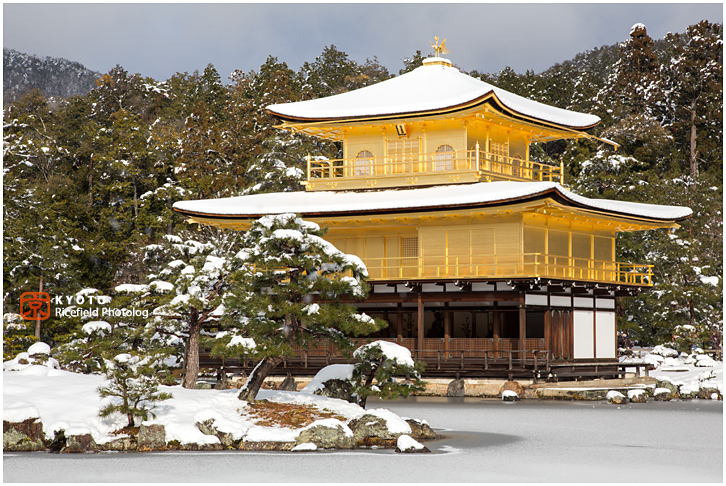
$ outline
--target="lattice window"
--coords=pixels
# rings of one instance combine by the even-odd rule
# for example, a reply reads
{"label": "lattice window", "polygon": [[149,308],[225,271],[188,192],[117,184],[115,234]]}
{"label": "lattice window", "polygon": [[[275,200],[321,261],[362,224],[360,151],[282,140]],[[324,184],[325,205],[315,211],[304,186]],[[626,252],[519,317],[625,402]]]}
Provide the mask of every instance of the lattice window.
{"label": "lattice window", "polygon": [[413,237],[401,237],[401,258],[418,258],[418,237],[417,236]]}
{"label": "lattice window", "polygon": [[434,171],[451,170],[453,166],[454,150],[452,146],[446,144],[438,147],[434,155]]}
{"label": "lattice window", "polygon": [[373,156],[371,152],[367,150],[363,150],[356,155],[355,161],[354,176],[360,176],[371,175],[372,172],[371,167],[373,160]]}
{"label": "lattice window", "polygon": [[490,151],[493,155],[495,160],[501,162],[505,162],[507,157],[509,156],[509,146],[508,142],[498,142],[490,141]]}
{"label": "lattice window", "polygon": [[[393,166],[395,173],[407,172],[409,170],[407,164],[414,162],[418,162],[420,159],[420,139],[416,138],[415,139],[393,140],[388,140],[387,149],[387,154],[390,161]],[[415,166],[413,170],[418,170]]]}

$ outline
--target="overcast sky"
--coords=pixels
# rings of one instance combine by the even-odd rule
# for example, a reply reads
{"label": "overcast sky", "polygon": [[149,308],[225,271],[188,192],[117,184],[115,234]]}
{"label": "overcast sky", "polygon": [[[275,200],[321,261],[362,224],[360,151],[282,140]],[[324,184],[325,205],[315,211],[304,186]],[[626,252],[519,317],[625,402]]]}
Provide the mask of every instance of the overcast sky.
{"label": "overcast sky", "polygon": [[684,32],[687,26],[704,19],[721,23],[723,19],[723,3],[656,3],[634,4],[601,3],[525,4],[468,3],[450,4],[440,2],[388,4],[368,3],[271,4],[249,3],[197,4],[60,4],[3,4],[3,47],[41,56],[63,57],[78,62],[95,71],[107,72],[118,63],[130,72],[165,80],[177,72],[201,71],[211,62],[225,80],[234,69],[257,70],[270,54],[297,70],[305,61],[312,61],[331,43],[361,64],[374,56],[394,74],[403,67],[403,59],[420,50],[425,55],[433,51],[430,46],[435,35],[445,39],[450,52],[447,57],[463,69],[494,73],[508,66],[521,73],[528,69],[540,72],[585,50],[626,40],[633,23],[644,23],[653,39],[660,39],[668,32]]}

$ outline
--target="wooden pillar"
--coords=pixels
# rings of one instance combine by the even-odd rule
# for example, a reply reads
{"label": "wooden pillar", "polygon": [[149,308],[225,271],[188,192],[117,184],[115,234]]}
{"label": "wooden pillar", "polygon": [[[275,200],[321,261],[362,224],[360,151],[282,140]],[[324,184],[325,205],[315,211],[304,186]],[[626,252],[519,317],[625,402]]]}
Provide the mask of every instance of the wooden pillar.
{"label": "wooden pillar", "polygon": [[402,304],[398,302],[397,307],[396,317],[397,321],[397,340],[398,344],[402,344],[403,334],[403,319]]}
{"label": "wooden pillar", "polygon": [[[519,349],[525,352],[526,348],[526,313],[525,300],[524,293],[521,293],[519,299]],[[521,356],[523,358],[526,356],[522,353]]]}
{"label": "wooden pillar", "polygon": [[422,301],[422,296],[420,292],[418,295],[417,330],[417,348],[421,351],[423,350],[424,340],[424,305]]}
{"label": "wooden pillar", "polygon": [[553,354],[552,337],[552,311],[546,310],[544,316],[544,330],[545,346],[550,353],[551,358]]}
{"label": "wooden pillar", "polygon": [[444,306],[444,349],[446,353],[447,358],[449,357],[448,352],[450,349],[451,327],[451,317],[449,309],[449,303],[445,301]]}
{"label": "wooden pillar", "polygon": [[475,312],[471,312],[471,336],[472,338],[476,338],[478,337],[477,328],[477,324],[476,317],[477,313],[474,311]]}
{"label": "wooden pillar", "polygon": [[493,321],[492,325],[493,335],[493,349],[495,352],[495,358],[498,358],[499,356],[497,352],[499,348],[500,330],[501,329],[500,316],[498,311],[494,310],[491,315]]}

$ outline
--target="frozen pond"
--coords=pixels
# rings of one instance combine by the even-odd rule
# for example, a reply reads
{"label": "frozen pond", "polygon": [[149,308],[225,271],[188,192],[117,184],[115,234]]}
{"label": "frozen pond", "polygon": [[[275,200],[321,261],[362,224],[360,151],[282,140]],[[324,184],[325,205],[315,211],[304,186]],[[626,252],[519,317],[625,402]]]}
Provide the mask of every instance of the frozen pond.
{"label": "frozen pond", "polygon": [[558,402],[526,401],[510,403],[472,398],[461,399],[420,397],[390,402],[369,399],[369,408],[386,407],[403,416],[426,419],[445,438],[427,444],[435,454],[397,454],[390,450],[368,451],[298,453],[270,452],[173,452],[138,454],[106,453],[102,454],[58,455],[47,453],[4,454],[3,479],[7,482],[342,482],[723,482],[723,403],[712,401],[655,402],[616,406],[601,402]]}

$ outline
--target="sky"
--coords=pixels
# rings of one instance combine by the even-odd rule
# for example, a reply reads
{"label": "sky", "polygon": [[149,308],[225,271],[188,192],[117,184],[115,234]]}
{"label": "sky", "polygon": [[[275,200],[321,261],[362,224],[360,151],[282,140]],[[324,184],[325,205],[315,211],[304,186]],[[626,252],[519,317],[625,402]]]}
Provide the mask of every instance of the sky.
{"label": "sky", "polygon": [[705,20],[723,23],[723,3],[558,3],[437,3],[225,3],[209,4],[187,3],[3,3],[3,46],[29,54],[64,58],[82,63],[89,69],[105,73],[118,64],[130,72],[164,81],[177,72],[201,71],[211,62],[225,81],[236,68],[243,71],[258,70],[270,54],[297,71],[304,62],[313,62],[326,46],[334,45],[359,64],[374,56],[394,75],[403,67],[403,60],[419,50],[425,55],[433,52],[431,45],[436,35],[445,40],[450,53],[446,57],[466,71],[497,72],[508,66],[520,73],[530,69],[537,73],[589,49],[624,41],[635,23],[645,24],[651,37],[658,40],[668,32],[684,32],[687,26]]}

